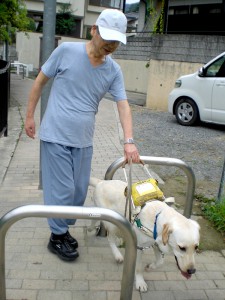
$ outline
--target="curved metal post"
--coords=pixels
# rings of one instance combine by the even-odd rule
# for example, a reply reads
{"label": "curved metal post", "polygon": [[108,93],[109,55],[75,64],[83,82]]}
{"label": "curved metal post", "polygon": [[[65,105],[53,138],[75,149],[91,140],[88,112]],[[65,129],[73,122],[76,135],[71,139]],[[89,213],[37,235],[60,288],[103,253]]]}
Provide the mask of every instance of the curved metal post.
{"label": "curved metal post", "polygon": [[[187,175],[188,183],[186,197],[186,201],[183,214],[188,218],[190,218],[192,210],[194,196],[195,188],[195,176],[191,168],[183,161],[179,159],[164,157],[163,157],[162,157],[140,156],[140,158],[145,164],[160,165],[177,167],[183,170],[186,175]],[[117,169],[121,167],[124,161],[124,157],[122,157],[112,163],[107,170],[105,176],[105,180],[111,180],[113,177]]]}
{"label": "curved metal post", "polygon": [[125,251],[123,272],[121,286],[120,300],[128,300],[132,299],[133,284],[136,260],[136,252],[137,242],[136,235],[131,225],[126,218],[115,211],[103,208],[91,207],[79,207],[57,206],[31,205],[26,205],[14,209],[4,215],[0,220],[0,300],[6,300],[5,271],[5,236],[11,225],[24,218],[31,217],[61,218],[88,219],[104,220],[112,223],[119,227],[123,234],[125,241]]}

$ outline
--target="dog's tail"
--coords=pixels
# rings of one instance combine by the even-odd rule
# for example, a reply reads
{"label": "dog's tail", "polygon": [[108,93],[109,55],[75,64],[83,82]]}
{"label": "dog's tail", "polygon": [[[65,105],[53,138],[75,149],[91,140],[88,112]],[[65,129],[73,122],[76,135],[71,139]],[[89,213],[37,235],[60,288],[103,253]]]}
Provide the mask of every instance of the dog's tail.
{"label": "dog's tail", "polygon": [[89,184],[91,186],[96,187],[96,185],[102,181],[104,181],[94,177],[90,177]]}

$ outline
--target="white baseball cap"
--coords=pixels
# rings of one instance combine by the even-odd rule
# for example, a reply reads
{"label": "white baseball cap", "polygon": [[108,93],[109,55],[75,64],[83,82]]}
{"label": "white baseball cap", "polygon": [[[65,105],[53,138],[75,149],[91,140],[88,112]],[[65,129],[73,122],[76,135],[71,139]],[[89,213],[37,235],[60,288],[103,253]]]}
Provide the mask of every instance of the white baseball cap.
{"label": "white baseball cap", "polygon": [[123,44],[126,44],[126,39],[127,21],[126,16],[121,11],[114,9],[106,9],[101,12],[96,22],[97,27],[98,25],[100,36],[105,40],[121,41]]}

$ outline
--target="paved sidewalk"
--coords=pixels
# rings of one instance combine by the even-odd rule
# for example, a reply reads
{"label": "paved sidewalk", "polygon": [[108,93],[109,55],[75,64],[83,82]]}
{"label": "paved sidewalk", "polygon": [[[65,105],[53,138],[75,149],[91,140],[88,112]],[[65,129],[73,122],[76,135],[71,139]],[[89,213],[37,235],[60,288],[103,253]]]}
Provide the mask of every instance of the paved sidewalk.
{"label": "paved sidewalk", "polygon": [[[7,300],[82,300],[116,300],[120,298],[120,283],[122,276],[123,265],[116,264],[109,248],[106,238],[96,237],[94,232],[87,232],[88,220],[78,220],[76,226],[71,229],[71,233],[78,238],[80,257],[73,263],[67,263],[60,260],[54,255],[48,252],[46,247],[49,239],[49,229],[45,218],[27,218],[17,222],[9,229],[6,239],[6,276]],[[42,192],[39,188],[39,139],[32,140],[28,138],[22,128],[28,94],[33,81],[26,79],[22,79],[18,76],[11,76],[11,106],[9,110],[9,123],[8,138],[0,138],[0,217],[12,209],[22,205],[31,204],[43,204],[42,197]],[[173,255],[166,256],[164,265],[158,269],[144,275],[150,290],[146,293],[140,293],[134,289],[132,300],[160,300],[164,299],[177,300],[196,300],[211,299],[216,300],[225,299],[225,250],[218,252],[207,251],[197,255],[196,259],[197,265],[197,273],[189,280],[183,279],[176,267]],[[103,100],[98,113],[95,133],[94,152],[92,167],[92,174],[97,177],[104,178],[107,168],[117,159],[123,156],[123,148],[120,142],[121,132],[114,104],[108,100]],[[86,201],[85,206],[93,206],[92,197],[92,191],[90,187]],[[147,251],[144,255],[144,264],[153,258],[153,251]],[[123,172],[119,169],[115,174],[114,178],[125,180]],[[145,176],[137,169],[134,173],[134,178],[141,179]],[[38,124],[39,111],[36,115]]]}

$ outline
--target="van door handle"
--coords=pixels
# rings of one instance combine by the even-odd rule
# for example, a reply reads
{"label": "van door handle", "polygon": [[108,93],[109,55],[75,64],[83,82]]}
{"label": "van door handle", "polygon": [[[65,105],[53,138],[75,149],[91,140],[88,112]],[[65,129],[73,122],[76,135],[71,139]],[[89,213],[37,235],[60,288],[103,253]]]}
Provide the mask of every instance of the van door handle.
{"label": "van door handle", "polygon": [[225,86],[225,81],[223,82],[216,83],[216,86]]}

